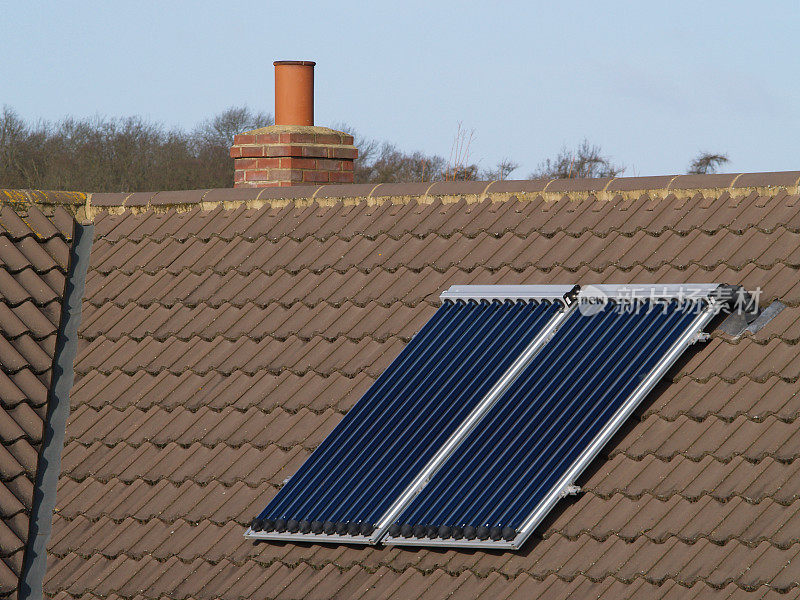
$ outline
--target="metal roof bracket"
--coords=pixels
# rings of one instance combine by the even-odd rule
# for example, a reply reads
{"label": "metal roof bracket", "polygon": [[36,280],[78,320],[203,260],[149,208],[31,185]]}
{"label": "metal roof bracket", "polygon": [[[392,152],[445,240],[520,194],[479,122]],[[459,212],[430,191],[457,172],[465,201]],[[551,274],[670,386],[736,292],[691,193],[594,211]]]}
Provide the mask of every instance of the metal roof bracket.
{"label": "metal roof bracket", "polygon": [[580,285],[575,285],[571,290],[564,295],[564,301],[567,306],[571,306],[577,299],[581,289]]}
{"label": "metal roof bracket", "polygon": [[582,492],[582,488],[579,486],[573,484],[569,484],[563,489],[561,493],[561,498],[565,498],[571,495],[576,495]]}

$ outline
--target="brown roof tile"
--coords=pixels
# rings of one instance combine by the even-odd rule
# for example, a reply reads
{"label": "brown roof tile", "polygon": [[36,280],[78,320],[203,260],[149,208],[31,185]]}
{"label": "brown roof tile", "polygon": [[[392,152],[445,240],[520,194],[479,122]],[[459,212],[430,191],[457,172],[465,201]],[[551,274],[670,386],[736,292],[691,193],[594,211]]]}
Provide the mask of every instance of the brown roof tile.
{"label": "brown roof tile", "polygon": [[16,204],[3,202],[0,211],[0,362],[3,371],[0,375],[0,511],[0,596],[5,596],[16,590],[28,533],[28,520],[33,498],[33,483],[36,473],[38,452],[43,428],[43,418],[55,348],[56,327],[59,321],[72,231],[72,218],[63,208],[43,207],[26,202]]}
{"label": "brown roof tile", "polygon": [[[204,209],[99,213],[83,311],[82,346],[78,357],[46,591],[131,597],[474,597],[726,598],[775,597],[800,585],[794,563],[800,487],[798,436],[794,433],[800,372],[797,319],[800,215],[796,173],[600,180],[315,187],[154,195],[167,203],[204,201]],[[536,540],[517,553],[250,543],[241,538],[242,528],[306,458],[434,310],[439,292],[456,283],[601,283],[717,281],[762,287],[765,301],[779,299],[790,307],[758,333],[735,341],[719,334],[681,363],[583,478],[584,495],[556,510]],[[2,357],[20,368],[0,381],[12,406],[20,403],[22,384],[33,387],[38,356],[30,343],[48,340],[54,328],[18,309],[44,311],[49,283],[26,290],[21,274],[34,271],[11,252],[7,259],[21,269],[7,274],[9,342]],[[27,454],[10,445],[0,457],[2,481],[25,481]],[[16,443],[29,443],[35,423],[29,412],[17,415]],[[52,264],[39,252],[17,250],[42,267]],[[28,236],[10,216],[13,240]],[[150,195],[130,201],[147,206]]]}

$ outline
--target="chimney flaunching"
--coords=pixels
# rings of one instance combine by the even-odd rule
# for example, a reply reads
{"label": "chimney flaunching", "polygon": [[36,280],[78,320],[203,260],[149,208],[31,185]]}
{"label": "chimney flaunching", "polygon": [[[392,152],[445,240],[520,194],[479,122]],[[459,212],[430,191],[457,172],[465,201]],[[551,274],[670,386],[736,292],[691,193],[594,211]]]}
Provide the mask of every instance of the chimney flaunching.
{"label": "chimney flaunching", "polygon": [[328,128],[314,126],[314,90],[313,71],[315,63],[311,61],[275,61],[275,125],[235,135],[231,156],[235,162],[234,187],[269,187],[337,183],[354,183],[353,163],[358,153],[353,143],[353,136]]}

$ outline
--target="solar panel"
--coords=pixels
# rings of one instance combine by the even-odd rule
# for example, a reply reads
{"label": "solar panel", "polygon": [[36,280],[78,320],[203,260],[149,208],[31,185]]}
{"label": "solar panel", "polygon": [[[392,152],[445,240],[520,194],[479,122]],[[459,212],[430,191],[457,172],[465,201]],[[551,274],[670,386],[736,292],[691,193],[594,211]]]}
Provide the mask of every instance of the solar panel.
{"label": "solar panel", "polygon": [[425,469],[432,470],[434,456],[455,442],[450,439],[467,421],[479,404],[511,384],[507,372],[522,356],[529,357],[552,326],[553,319],[563,313],[563,296],[571,287],[558,286],[537,300],[489,299],[448,299],[330,434],[257,517],[245,535],[258,538],[375,543],[385,531],[387,520],[406,504],[407,488],[420,485]]}
{"label": "solar panel", "polygon": [[596,288],[606,301],[601,305],[573,306],[562,326],[528,364],[391,526],[385,543],[519,548],[556,502],[571,490],[576,478],[655,383],[714,314],[713,300],[701,295],[693,299],[645,294],[635,299],[626,298],[616,286],[604,290]]}
{"label": "solar panel", "polygon": [[454,286],[442,294],[443,305],[256,518],[244,535],[261,539],[518,548],[531,533],[648,392],[713,317],[720,302],[715,283],[686,286],[590,286],[581,290],[576,286]]}

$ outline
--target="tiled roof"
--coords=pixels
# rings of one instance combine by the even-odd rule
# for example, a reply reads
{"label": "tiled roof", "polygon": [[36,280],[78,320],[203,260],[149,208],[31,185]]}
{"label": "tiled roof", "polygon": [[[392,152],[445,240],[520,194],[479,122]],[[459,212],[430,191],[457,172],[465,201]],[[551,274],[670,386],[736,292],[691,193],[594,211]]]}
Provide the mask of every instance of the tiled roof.
{"label": "tiled roof", "polygon": [[38,454],[46,413],[57,329],[59,325],[72,230],[72,217],[62,208],[40,208],[30,203],[26,196],[0,194],[0,516],[0,597],[9,597],[16,591],[27,540]]}
{"label": "tiled roof", "polygon": [[[96,225],[84,304],[79,353],[45,588],[54,597],[195,598],[395,598],[491,597],[778,598],[800,586],[800,434],[797,430],[800,316],[800,173],[608,180],[385,185],[91,196],[82,210]],[[733,340],[717,332],[704,347],[696,347],[673,370],[582,478],[583,494],[559,507],[520,552],[254,543],[243,538],[243,528],[328,433],[437,306],[439,292],[456,283],[502,283],[732,282],[763,290],[762,302],[781,301],[789,306],[757,334]]]}

